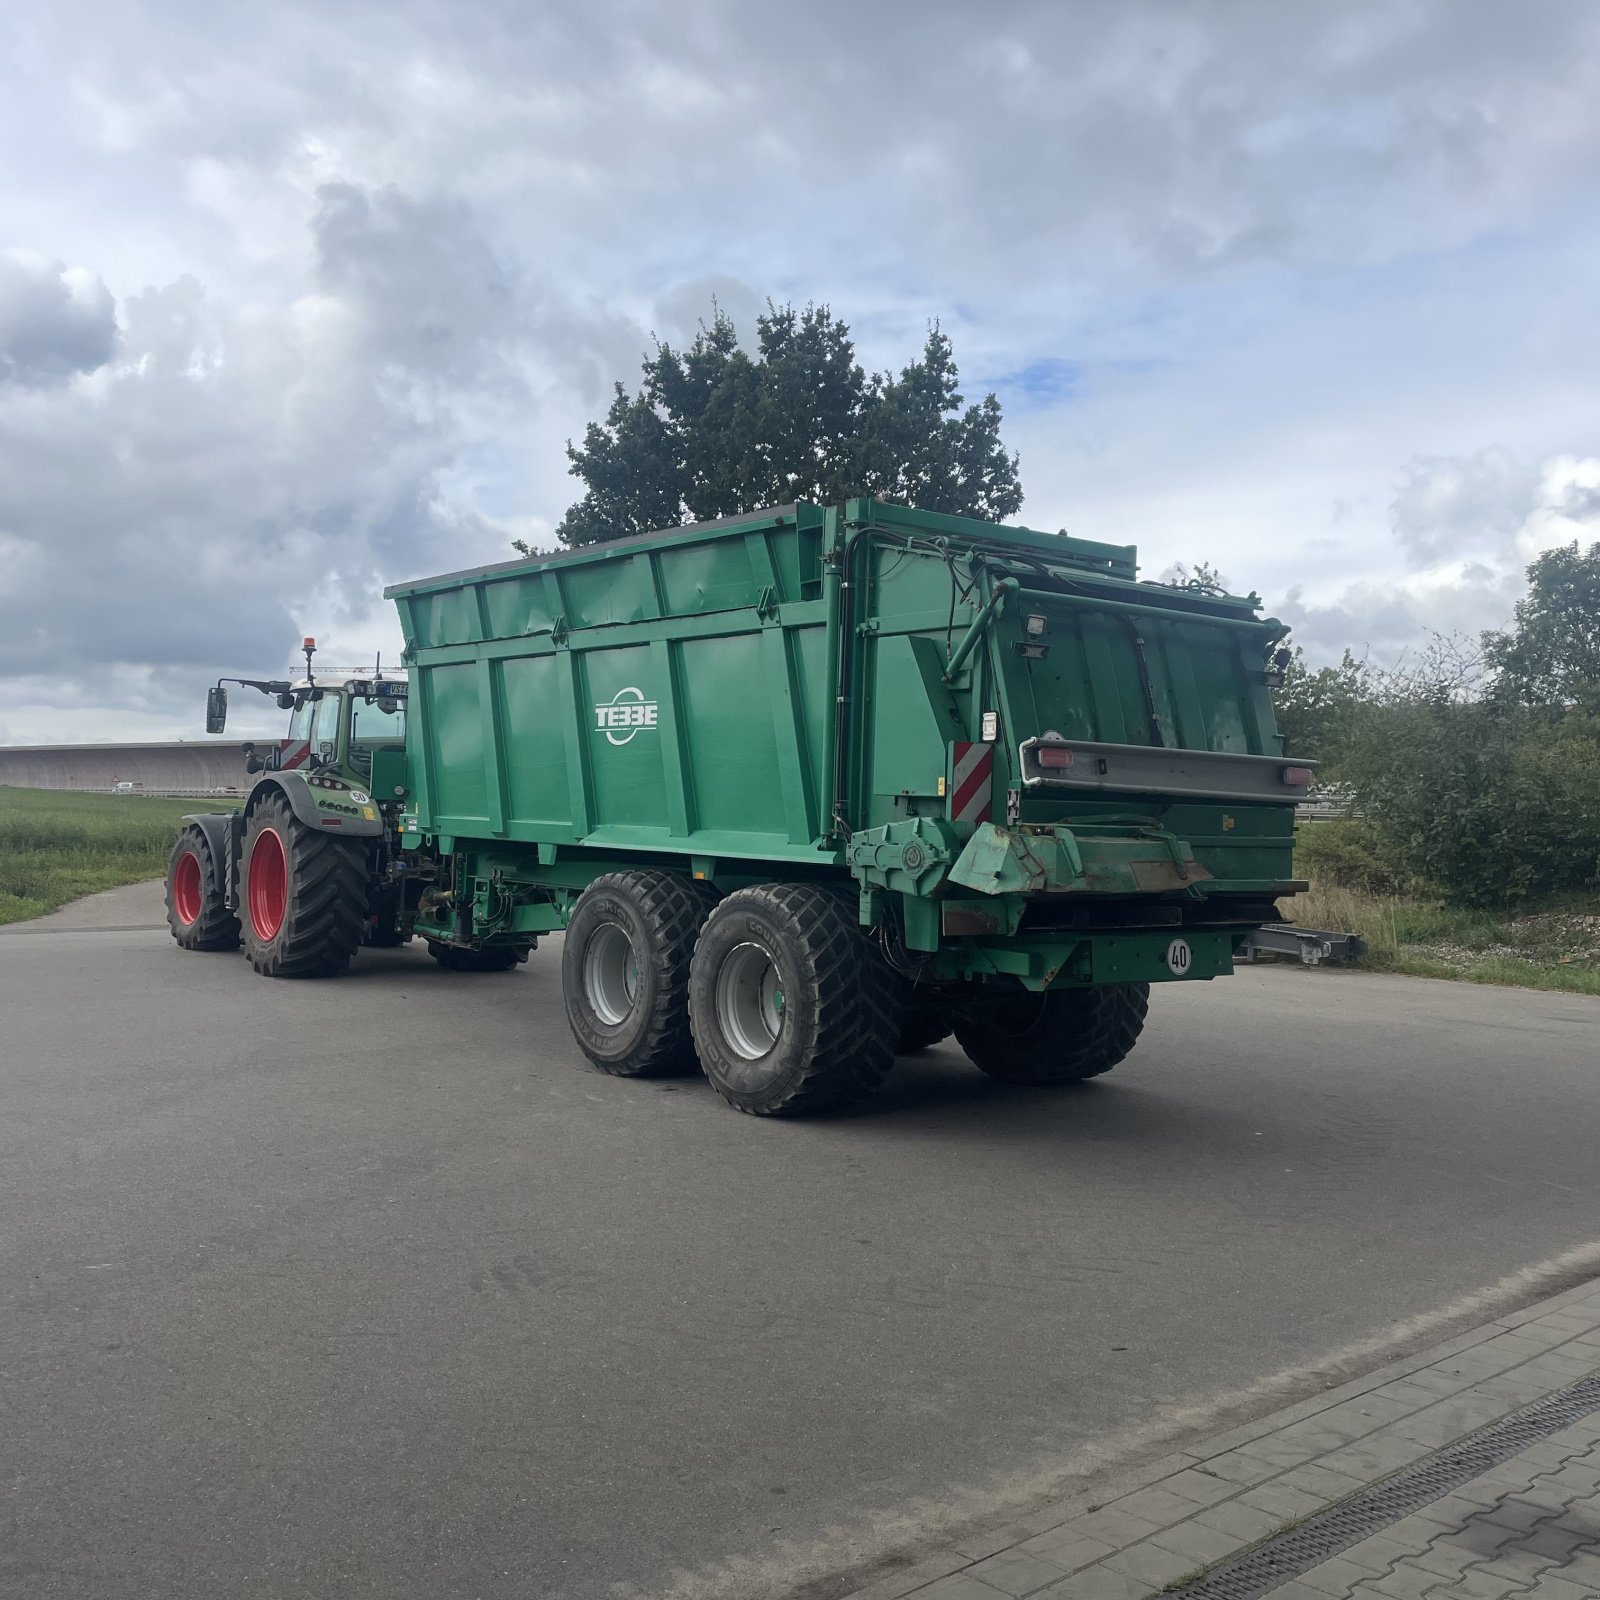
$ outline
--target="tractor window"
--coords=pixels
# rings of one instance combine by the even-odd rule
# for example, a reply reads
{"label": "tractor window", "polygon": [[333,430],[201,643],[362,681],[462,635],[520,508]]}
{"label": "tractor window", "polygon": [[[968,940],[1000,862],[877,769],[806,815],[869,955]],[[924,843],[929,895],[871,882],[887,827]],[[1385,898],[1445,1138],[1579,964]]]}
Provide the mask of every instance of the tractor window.
{"label": "tractor window", "polygon": [[405,707],[390,701],[388,710],[377,702],[355,697],[352,704],[352,743],[368,745],[392,744],[403,745],[405,738]]}
{"label": "tractor window", "polygon": [[341,698],[338,694],[325,692],[322,699],[315,703],[311,737],[313,752],[321,759],[334,760],[337,752]]}
{"label": "tractor window", "polygon": [[311,734],[311,727],[314,705],[308,699],[298,704],[292,714],[287,738],[297,741],[302,740],[309,741]]}

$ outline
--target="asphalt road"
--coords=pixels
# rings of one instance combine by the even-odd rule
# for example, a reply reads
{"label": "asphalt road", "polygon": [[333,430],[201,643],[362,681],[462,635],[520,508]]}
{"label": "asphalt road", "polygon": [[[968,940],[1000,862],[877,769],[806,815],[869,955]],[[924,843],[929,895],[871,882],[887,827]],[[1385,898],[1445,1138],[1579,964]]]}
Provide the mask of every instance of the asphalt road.
{"label": "asphalt road", "polygon": [[938,1506],[1149,1417],[1158,1407],[1248,1385],[1600,1235],[1600,1001],[1396,979],[1273,969],[1159,991],[1137,1054],[1101,1083],[1053,1093],[991,1086],[950,1045],[904,1063],[865,1111],[840,1121],[770,1124],[727,1110],[703,1082],[625,1083],[592,1073],[568,1038],[554,945],[512,975],[442,974],[417,950],[368,953],[338,982],[268,983],[236,956],[186,956],[150,928],[153,894],[141,888],[33,930],[0,934],[0,1595],[23,1597],[595,1597],[665,1589],[672,1577],[834,1536],[915,1501]]}

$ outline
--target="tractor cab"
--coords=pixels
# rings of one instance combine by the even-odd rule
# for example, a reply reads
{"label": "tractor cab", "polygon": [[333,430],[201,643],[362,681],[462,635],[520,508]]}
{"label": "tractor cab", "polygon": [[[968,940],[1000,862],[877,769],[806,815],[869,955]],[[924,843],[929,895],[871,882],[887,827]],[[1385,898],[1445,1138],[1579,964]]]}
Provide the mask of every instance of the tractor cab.
{"label": "tractor cab", "polygon": [[380,750],[404,750],[408,684],[404,673],[386,670],[357,673],[318,683],[302,680],[292,686],[294,701],[287,736],[278,749],[276,767],[303,767],[310,772],[334,771],[361,782],[370,779],[374,755]]}
{"label": "tractor cab", "polygon": [[227,711],[227,682],[253,688],[276,699],[280,708],[291,712],[287,734],[274,749],[245,745],[248,772],[297,771],[343,777],[360,786],[370,782],[375,754],[382,750],[404,751],[408,682],[406,672],[378,667],[317,678],[313,670],[314,639],[307,638],[302,645],[307,661],[307,675],[297,680],[253,680],[240,678],[220,680],[208,693],[206,732],[219,733],[225,730]]}

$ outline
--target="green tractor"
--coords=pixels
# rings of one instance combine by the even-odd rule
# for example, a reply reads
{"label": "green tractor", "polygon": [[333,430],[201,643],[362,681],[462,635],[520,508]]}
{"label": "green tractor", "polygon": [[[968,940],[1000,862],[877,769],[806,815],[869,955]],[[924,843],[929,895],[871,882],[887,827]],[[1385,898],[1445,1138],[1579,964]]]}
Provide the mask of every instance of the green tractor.
{"label": "green tractor", "polygon": [[[313,671],[314,639],[306,638],[306,676],[298,680],[221,679],[207,694],[206,732],[225,731],[229,682],[271,696],[290,717],[287,737],[263,751],[246,744],[246,766],[256,779],[240,811],[187,816],[169,861],[166,888],[167,920],[179,947],[199,952],[244,949],[256,971],[268,977],[321,977],[343,972],[360,946],[393,947],[410,941],[420,905],[446,903],[448,863],[422,870],[400,850],[398,817],[406,796],[406,710],[409,687],[406,673],[379,668],[319,681]],[[428,950],[442,965],[458,970],[507,970],[525,959],[533,941],[471,947],[429,937]]]}

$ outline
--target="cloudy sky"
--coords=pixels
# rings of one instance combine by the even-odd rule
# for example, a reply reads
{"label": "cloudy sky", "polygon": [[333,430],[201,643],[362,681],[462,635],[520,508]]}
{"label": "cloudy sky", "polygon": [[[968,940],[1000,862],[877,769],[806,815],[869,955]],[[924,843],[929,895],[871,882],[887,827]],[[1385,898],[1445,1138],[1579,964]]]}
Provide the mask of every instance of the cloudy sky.
{"label": "cloudy sky", "polygon": [[683,340],[716,299],[746,326],[764,298],[826,301],[851,324],[869,366],[904,362],[937,317],[952,334],[968,392],[998,391],[1028,494],[1019,521],[1140,545],[1147,574],[1202,558],[1266,600],[1319,660],[1348,646],[1388,660],[1430,628],[1475,630],[1504,620],[1538,548],[1600,533],[1600,11],[1576,0],[1351,0],[1316,8],[1266,0],[876,0],[656,0],[337,0],[54,1],[0,19],[0,742],[197,735],[205,683],[220,672],[284,670],[303,631],[341,662],[399,651],[382,584],[503,557],[512,536],[543,540],[576,491],[561,450],[658,335]]}

